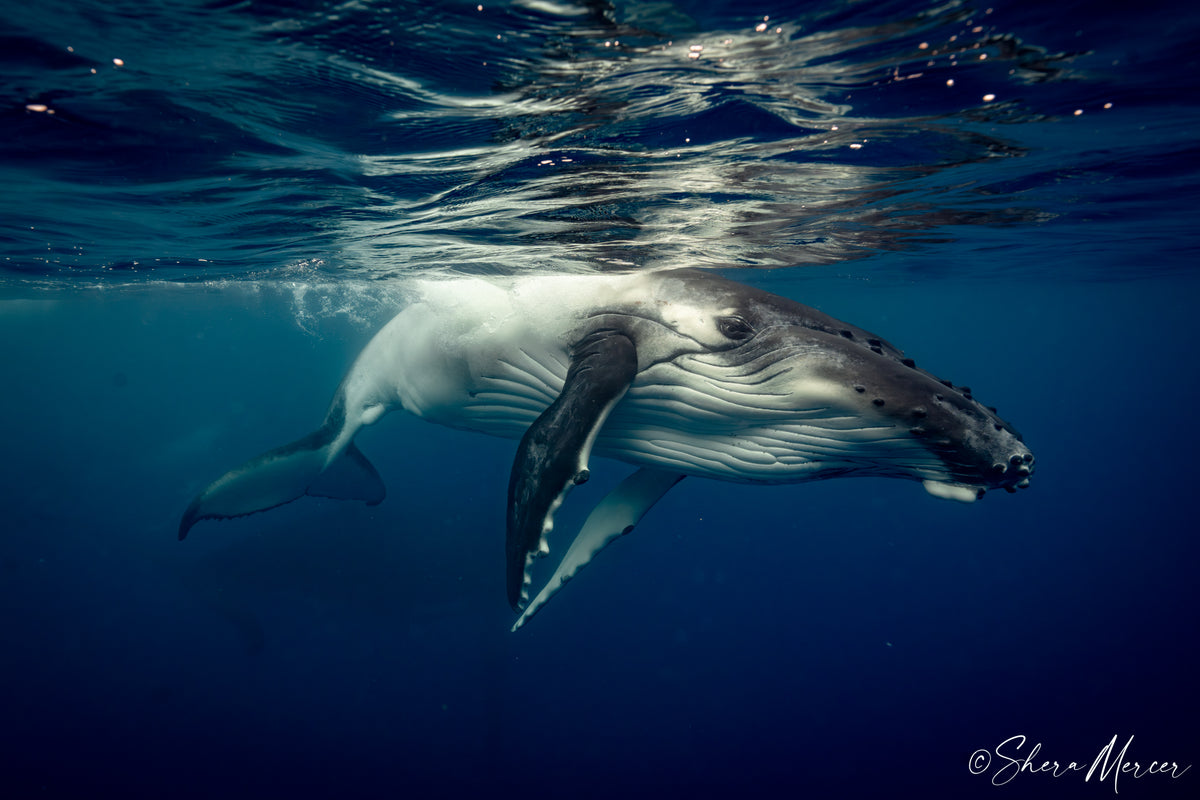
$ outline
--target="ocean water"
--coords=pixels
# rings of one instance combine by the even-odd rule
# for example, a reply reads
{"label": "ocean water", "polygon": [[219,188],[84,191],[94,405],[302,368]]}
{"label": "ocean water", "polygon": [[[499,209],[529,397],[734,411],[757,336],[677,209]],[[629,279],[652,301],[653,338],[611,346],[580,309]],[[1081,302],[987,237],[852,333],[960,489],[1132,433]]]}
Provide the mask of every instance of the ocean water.
{"label": "ocean water", "polygon": [[[0,453],[0,797],[748,796],[753,797],[1194,797],[1200,776],[1195,491],[1200,443],[1194,309],[1200,294],[1199,12],[1182,4],[986,2],[337,2],[0,0]],[[687,479],[517,634],[503,593],[504,496],[515,444],[392,415],[357,438],[389,488],[379,507],[307,498],[270,512],[174,534],[183,508],[207,482],[253,455],[312,431],[354,355],[406,301],[409,278],[665,269],[698,266],[793,298],[887,337],[932,370],[966,384],[1022,431],[1039,460],[1030,490],[963,505],[934,500],[912,482],[862,479],[763,487]],[[570,530],[628,467],[596,458],[593,481],[570,495],[555,530]]]}

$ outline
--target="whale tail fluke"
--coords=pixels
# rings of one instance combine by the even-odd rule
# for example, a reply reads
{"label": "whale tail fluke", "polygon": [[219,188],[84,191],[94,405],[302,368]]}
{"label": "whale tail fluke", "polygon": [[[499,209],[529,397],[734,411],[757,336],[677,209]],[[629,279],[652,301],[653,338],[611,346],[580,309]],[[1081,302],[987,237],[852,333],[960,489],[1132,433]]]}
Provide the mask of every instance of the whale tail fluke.
{"label": "whale tail fluke", "polygon": [[334,453],[335,438],[326,427],[292,443],[271,450],[230,471],[212,483],[193,500],[184,513],[179,524],[178,537],[182,541],[196,522],[205,519],[226,519],[256,513],[288,503],[304,495],[362,501],[373,506],[384,499],[386,491],[379,474],[352,441],[339,452]]}

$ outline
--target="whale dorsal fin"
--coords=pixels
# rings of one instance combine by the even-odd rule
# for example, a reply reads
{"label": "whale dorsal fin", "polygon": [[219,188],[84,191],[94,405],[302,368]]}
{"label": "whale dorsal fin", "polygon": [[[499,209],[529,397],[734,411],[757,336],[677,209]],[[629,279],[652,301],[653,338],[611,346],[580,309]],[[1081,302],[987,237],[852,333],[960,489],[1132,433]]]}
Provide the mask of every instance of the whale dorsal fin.
{"label": "whale dorsal fin", "polygon": [[587,464],[592,444],[612,409],[625,394],[637,373],[637,352],[632,340],[623,332],[607,328],[591,332],[572,348],[570,367],[561,393],[527,430],[519,444],[510,475],[506,533],[506,576],[508,601],[516,611],[527,597],[528,568],[533,558],[548,552],[545,535],[552,527],[552,516],[572,487],[588,480]]}

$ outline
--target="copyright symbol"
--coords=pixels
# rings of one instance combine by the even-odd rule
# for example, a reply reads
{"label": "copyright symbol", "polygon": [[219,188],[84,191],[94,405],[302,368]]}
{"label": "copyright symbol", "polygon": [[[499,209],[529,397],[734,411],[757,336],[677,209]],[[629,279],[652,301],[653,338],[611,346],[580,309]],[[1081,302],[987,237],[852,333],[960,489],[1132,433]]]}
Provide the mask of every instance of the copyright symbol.
{"label": "copyright symbol", "polygon": [[985,749],[979,749],[974,752],[969,760],[969,770],[971,774],[978,775],[986,771],[990,765],[991,755],[989,751]]}

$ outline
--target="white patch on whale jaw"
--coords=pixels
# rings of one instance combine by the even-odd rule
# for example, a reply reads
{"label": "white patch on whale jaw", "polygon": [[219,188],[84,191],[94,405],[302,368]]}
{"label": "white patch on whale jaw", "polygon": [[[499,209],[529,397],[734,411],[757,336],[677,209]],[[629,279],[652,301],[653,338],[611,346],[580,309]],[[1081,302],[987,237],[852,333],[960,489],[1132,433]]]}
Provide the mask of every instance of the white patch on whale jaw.
{"label": "white patch on whale jaw", "polygon": [[980,495],[980,489],[968,485],[937,481],[927,479],[922,482],[924,488],[930,495],[940,498],[953,500],[966,503],[973,503]]}

